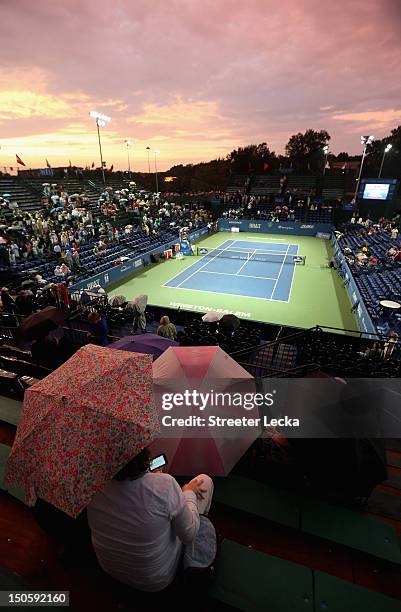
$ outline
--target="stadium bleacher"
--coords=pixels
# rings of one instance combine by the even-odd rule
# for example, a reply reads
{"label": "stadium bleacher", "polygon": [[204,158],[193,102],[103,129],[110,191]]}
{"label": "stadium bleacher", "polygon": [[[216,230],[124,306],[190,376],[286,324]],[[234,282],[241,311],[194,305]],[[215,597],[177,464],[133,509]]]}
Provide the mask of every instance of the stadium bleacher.
{"label": "stadium bleacher", "polygon": [[[400,245],[399,240],[392,240],[389,233],[380,231],[369,236],[360,226],[354,226],[350,224],[346,230],[346,234],[342,235],[339,241],[342,250],[349,249],[353,259],[349,258],[349,265],[365,305],[378,330],[386,336],[390,331],[401,332],[401,315],[396,312],[387,311],[379,304],[383,300],[392,300],[396,302],[401,301],[401,264],[385,256],[390,248],[399,249]],[[377,257],[377,263],[371,266],[367,264],[362,266],[358,265],[354,257],[360,252],[363,245],[366,245],[369,250],[369,256]]]}
{"label": "stadium bleacher", "polygon": [[249,193],[253,195],[258,195],[263,196],[280,193],[281,189],[280,182],[280,177],[277,175],[254,175],[250,186]]}
{"label": "stadium bleacher", "polygon": [[239,175],[233,175],[230,179],[229,183],[226,189],[227,194],[245,193],[247,188],[249,177],[248,175],[243,175],[237,174]]}
{"label": "stadium bleacher", "polygon": [[20,209],[24,211],[30,211],[35,210],[41,207],[41,197],[37,190],[32,188],[27,184],[20,180],[18,177],[0,177],[0,196],[6,193],[10,195],[9,200],[17,202]]}
{"label": "stadium bleacher", "polygon": [[322,197],[329,200],[340,199],[344,198],[345,192],[345,180],[344,176],[330,175],[326,174],[323,182]]}

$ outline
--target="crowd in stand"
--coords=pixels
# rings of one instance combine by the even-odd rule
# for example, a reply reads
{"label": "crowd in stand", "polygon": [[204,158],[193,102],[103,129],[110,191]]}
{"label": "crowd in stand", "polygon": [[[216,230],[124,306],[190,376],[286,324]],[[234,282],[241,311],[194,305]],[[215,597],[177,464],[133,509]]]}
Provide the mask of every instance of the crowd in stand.
{"label": "crowd in stand", "polygon": [[[360,271],[366,269],[377,270],[381,267],[389,268],[397,268],[401,261],[401,244],[398,238],[399,234],[398,226],[400,219],[396,217],[391,221],[385,218],[381,218],[375,223],[368,217],[365,219],[353,215],[350,221],[350,225],[343,228],[342,231],[337,233],[337,238],[348,263]],[[351,234],[357,236],[359,243],[357,249],[353,249],[347,243],[347,237]],[[375,238],[389,242],[387,249],[380,254],[375,247],[378,241]]]}
{"label": "crowd in stand", "polygon": [[223,212],[223,216],[236,219],[243,218],[254,218],[261,219],[273,222],[280,222],[300,220],[311,212],[320,211],[326,211],[330,215],[333,207],[330,204],[318,203],[308,194],[288,191],[281,197],[272,195],[268,196],[263,196],[244,194],[235,194],[228,197],[227,202],[230,206]]}
{"label": "crowd in stand", "polygon": [[[35,297],[43,292],[43,287],[54,292],[54,284],[72,286],[86,270],[80,258],[83,245],[90,244],[94,255],[101,262],[113,245],[119,245],[120,239],[136,233],[140,236],[160,236],[167,231],[172,232],[177,236],[184,227],[189,232],[196,228],[211,224],[211,217],[201,206],[170,203],[166,200],[126,188],[114,191],[110,186],[102,192],[95,206],[91,206],[86,194],[69,194],[63,185],[44,183],[41,207],[36,211],[21,211],[17,203],[11,208],[11,202],[4,197],[0,199],[0,269],[27,273],[30,277],[25,279],[25,288],[21,287],[14,297],[13,312],[23,313],[17,307],[21,290],[26,297],[28,291]],[[41,265],[44,261],[48,264],[42,272]],[[34,267],[39,267],[42,273],[37,273]],[[28,310],[24,305],[23,312]]]}

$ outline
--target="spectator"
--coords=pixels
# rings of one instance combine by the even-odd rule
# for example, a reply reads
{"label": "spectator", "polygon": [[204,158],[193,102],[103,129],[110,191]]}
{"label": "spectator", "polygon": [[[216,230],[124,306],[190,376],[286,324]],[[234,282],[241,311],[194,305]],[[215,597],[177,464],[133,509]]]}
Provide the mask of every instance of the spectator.
{"label": "spectator", "polygon": [[395,356],[396,348],[398,344],[399,335],[395,332],[391,332],[387,341],[385,342],[384,347],[383,355],[384,359],[390,359],[394,357]]}
{"label": "spectator", "polygon": [[179,569],[185,545],[194,545],[200,524],[200,515],[206,515],[210,508],[213,491],[213,483],[209,476],[199,475],[181,488],[170,474],[149,472],[149,450],[145,449],[133,459],[93,498],[87,509],[93,544],[99,562],[102,568],[115,579],[142,591],[155,592],[163,590],[172,583]]}
{"label": "spectator", "polygon": [[146,317],[145,312],[147,303],[148,295],[139,295],[134,301],[132,305],[133,315],[132,329],[131,332],[134,335],[137,331],[139,326],[141,333],[146,333]]}
{"label": "spectator", "polygon": [[101,316],[98,312],[94,311],[89,313],[88,318],[90,325],[90,330],[88,334],[88,338],[91,343],[101,346],[108,346],[108,328],[107,323],[105,318]]}
{"label": "spectator", "polygon": [[157,334],[165,338],[172,340],[176,340],[177,334],[176,328],[174,324],[170,322],[169,316],[162,316],[160,320],[160,324],[157,330]]}
{"label": "spectator", "polygon": [[391,230],[391,239],[393,240],[397,240],[398,234],[398,229],[397,227],[393,227]]}
{"label": "spectator", "polygon": [[8,288],[4,286],[1,290],[1,300],[3,307],[3,311],[10,314],[15,312],[15,308],[16,308],[14,300],[10,294]]}

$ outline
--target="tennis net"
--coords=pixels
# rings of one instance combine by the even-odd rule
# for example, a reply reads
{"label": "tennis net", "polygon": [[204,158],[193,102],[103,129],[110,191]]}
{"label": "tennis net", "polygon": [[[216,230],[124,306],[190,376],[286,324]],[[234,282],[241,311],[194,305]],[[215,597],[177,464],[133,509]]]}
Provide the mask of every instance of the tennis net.
{"label": "tennis net", "polygon": [[225,249],[218,249],[220,248],[209,249],[205,247],[197,247],[197,255],[198,255],[212,259],[223,258],[236,259],[246,261],[252,261],[269,262],[281,264],[290,264],[305,265],[306,256],[294,255],[288,254],[285,252],[251,250]]}

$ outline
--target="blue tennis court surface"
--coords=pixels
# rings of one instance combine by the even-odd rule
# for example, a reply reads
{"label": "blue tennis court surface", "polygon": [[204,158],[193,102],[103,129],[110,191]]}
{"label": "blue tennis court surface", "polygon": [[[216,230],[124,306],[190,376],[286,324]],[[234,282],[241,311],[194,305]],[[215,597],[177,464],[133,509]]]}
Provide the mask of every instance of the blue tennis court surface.
{"label": "blue tennis court surface", "polygon": [[162,286],[166,287],[233,295],[262,299],[288,302],[293,280],[295,264],[292,260],[292,256],[298,256],[298,245],[281,243],[265,243],[237,240],[226,240],[219,247],[212,249],[190,266]]}

